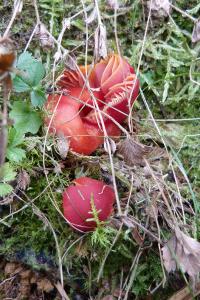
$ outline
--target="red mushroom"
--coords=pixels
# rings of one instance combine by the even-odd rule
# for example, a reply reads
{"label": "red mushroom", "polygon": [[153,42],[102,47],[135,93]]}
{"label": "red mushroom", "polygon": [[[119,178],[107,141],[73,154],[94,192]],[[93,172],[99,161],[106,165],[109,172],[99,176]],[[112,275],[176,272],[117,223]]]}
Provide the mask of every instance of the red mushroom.
{"label": "red mushroom", "polygon": [[[89,66],[86,68],[82,66],[76,71],[65,70],[61,76],[57,81],[57,86],[59,90],[59,94],[50,95],[47,101],[46,108],[49,113],[54,113],[50,124],[51,116],[46,117],[45,123],[50,126],[50,130],[57,134],[62,133],[70,140],[70,148],[74,151],[83,154],[90,154],[98,148],[103,142],[104,132],[101,123],[103,119],[108,136],[120,136],[120,130],[117,125],[113,122],[113,118],[117,123],[122,123],[129,113],[129,108],[137,97],[139,88],[139,82],[132,67],[128,63],[128,62],[117,54],[109,56],[106,60],[102,60],[93,67]],[[102,119],[99,118],[98,110],[101,110]],[[90,89],[85,83],[87,77]]]}
{"label": "red mushroom", "polygon": [[74,185],[69,186],[63,193],[63,203],[64,215],[69,224],[74,228],[78,230],[83,232],[90,231],[94,230],[97,225],[95,221],[91,220],[93,218],[92,209],[92,202],[95,207],[95,209],[98,213],[98,217],[99,221],[105,221],[110,215],[112,211],[115,198],[114,192],[113,188],[107,185],[102,181],[97,180],[87,177],[81,177],[73,181]]}

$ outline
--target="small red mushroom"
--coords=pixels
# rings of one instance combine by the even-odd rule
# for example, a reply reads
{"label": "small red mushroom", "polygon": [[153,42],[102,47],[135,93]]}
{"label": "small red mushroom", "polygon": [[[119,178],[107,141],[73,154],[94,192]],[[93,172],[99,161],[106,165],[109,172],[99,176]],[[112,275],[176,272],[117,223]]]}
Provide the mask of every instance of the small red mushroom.
{"label": "small red mushroom", "polygon": [[95,221],[91,220],[93,218],[92,209],[92,202],[95,207],[95,209],[98,213],[98,217],[99,221],[105,221],[110,215],[113,209],[113,206],[115,199],[114,189],[102,181],[97,180],[87,177],[82,177],[80,178],[76,179],[72,182],[76,185],[70,185],[63,193],[63,205],[64,215],[69,224],[74,228],[79,231],[85,232],[94,230],[97,225]]}
{"label": "small red mushroom", "polygon": [[[50,95],[47,101],[46,108],[48,113],[53,114],[52,121],[50,114],[45,120],[46,125],[50,125],[50,130],[58,135],[62,134],[69,139],[71,149],[77,153],[89,155],[97,149],[103,142],[104,132],[102,128],[102,122],[103,120],[107,133],[109,137],[119,137],[121,132],[119,128],[113,120],[121,124],[125,120],[129,113],[130,107],[137,97],[139,89],[139,82],[135,74],[134,70],[125,59],[116,54],[113,54],[102,60],[93,67],[89,66],[85,67],[81,66],[75,71],[69,70],[65,70],[56,83],[59,94]],[[101,113],[101,119],[99,116],[99,110]],[[88,85],[85,83],[87,77]]]}

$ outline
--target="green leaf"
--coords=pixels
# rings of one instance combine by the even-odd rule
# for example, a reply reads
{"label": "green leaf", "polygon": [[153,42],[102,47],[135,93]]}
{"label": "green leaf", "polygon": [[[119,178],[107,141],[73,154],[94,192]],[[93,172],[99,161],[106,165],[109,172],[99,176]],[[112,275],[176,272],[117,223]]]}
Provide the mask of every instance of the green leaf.
{"label": "green leaf", "polygon": [[14,180],[16,176],[16,173],[10,165],[9,163],[5,163],[3,166],[3,181],[8,182]]}
{"label": "green leaf", "polygon": [[42,106],[44,103],[46,99],[46,96],[44,91],[40,89],[34,89],[31,93],[31,101],[32,105],[36,107],[36,106],[41,107],[42,107]]}
{"label": "green leaf", "polygon": [[13,187],[12,186],[6,183],[0,183],[0,197],[6,196],[7,195],[11,193],[13,189]]}
{"label": "green leaf", "polygon": [[15,92],[19,92],[17,93],[23,92],[27,92],[31,90],[31,86],[27,83],[20,77],[19,76],[15,76],[13,79],[13,85]]}
{"label": "green leaf", "polygon": [[41,62],[36,60],[29,52],[25,52],[20,55],[17,62],[17,69],[21,70],[22,71],[22,75],[17,75],[13,78],[13,82],[14,90],[17,92],[24,92],[29,91],[34,87],[38,85],[45,74],[45,70],[44,67]]}
{"label": "green leaf", "polygon": [[33,108],[28,103],[21,101],[15,101],[13,105],[12,110],[9,115],[11,119],[13,119],[15,123],[14,124],[14,128],[22,134],[30,132],[30,133],[35,134],[37,133],[42,123],[41,117],[40,116],[38,112],[33,110]]}
{"label": "green leaf", "polygon": [[21,55],[19,55],[17,63],[17,68],[21,70],[26,70],[26,67],[31,64],[34,63],[35,59],[33,58],[32,54],[28,52],[26,52],[22,53]]}
{"label": "green leaf", "polygon": [[14,148],[8,148],[7,151],[6,157],[11,161],[18,162],[22,161],[24,157],[25,158],[26,157],[26,153],[25,150],[22,149],[17,147],[12,147]]}
{"label": "green leaf", "polygon": [[9,129],[8,136],[8,147],[15,147],[19,145],[23,142],[24,138],[24,134],[23,134],[19,131],[18,131],[14,128],[13,127]]}

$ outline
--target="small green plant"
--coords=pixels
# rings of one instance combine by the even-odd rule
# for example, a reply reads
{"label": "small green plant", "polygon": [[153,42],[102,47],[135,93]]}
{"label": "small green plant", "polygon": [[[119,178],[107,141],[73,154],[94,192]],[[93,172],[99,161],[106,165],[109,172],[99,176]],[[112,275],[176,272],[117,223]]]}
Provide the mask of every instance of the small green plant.
{"label": "small green plant", "polygon": [[13,76],[13,87],[15,92],[20,93],[25,92],[29,92],[32,105],[35,107],[41,107],[44,103],[46,98],[44,89],[41,85],[41,81],[45,75],[45,71],[44,67],[41,62],[37,60],[28,52],[23,52],[19,57],[16,66],[20,73]]}
{"label": "small green plant", "polygon": [[9,130],[8,135],[8,140],[7,151],[6,155],[7,159],[11,162],[15,162],[17,163],[24,159],[26,157],[26,153],[25,150],[20,147],[21,145],[24,141],[24,134],[21,134],[23,133],[17,131],[15,128],[11,127]]}
{"label": "small green plant", "polygon": [[105,248],[109,246],[110,245],[113,238],[116,233],[116,230],[108,226],[104,226],[108,224],[108,222],[102,221],[100,221],[98,216],[100,212],[96,209],[94,201],[94,197],[95,196],[91,195],[91,212],[89,212],[92,216],[93,217],[86,220],[89,222],[94,221],[97,225],[95,231],[94,230],[91,234],[91,242],[92,246],[98,245]]}
{"label": "small green plant", "polygon": [[16,173],[12,167],[9,163],[6,163],[1,167],[0,172],[0,176],[1,174],[0,181],[0,197],[3,197],[11,193],[13,189],[12,185],[9,183],[14,180],[16,176]]}

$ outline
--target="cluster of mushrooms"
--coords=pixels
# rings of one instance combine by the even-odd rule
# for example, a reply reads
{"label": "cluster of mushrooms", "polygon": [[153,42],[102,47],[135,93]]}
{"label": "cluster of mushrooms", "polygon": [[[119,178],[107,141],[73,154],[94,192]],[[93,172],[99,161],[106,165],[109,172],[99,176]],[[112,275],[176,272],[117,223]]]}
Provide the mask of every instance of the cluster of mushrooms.
{"label": "cluster of mushrooms", "polygon": [[[112,54],[93,66],[79,66],[77,70],[64,70],[63,74],[59,77],[56,83],[57,91],[49,96],[46,103],[46,109],[48,113],[44,123],[49,127],[50,131],[58,136],[64,136],[68,142],[72,151],[85,155],[90,155],[103,143],[105,134],[110,137],[119,137],[121,132],[119,128],[118,124],[122,124],[129,114],[131,107],[138,95],[139,87],[139,81],[136,77],[133,67],[123,58],[116,54]],[[63,193],[63,203],[64,215],[68,223],[74,228],[83,232],[94,230],[97,225],[92,218],[92,206],[98,213],[98,217],[99,221],[105,221],[112,213],[115,196],[113,188],[101,181],[86,177],[82,177],[73,181],[74,185],[69,186]]]}

